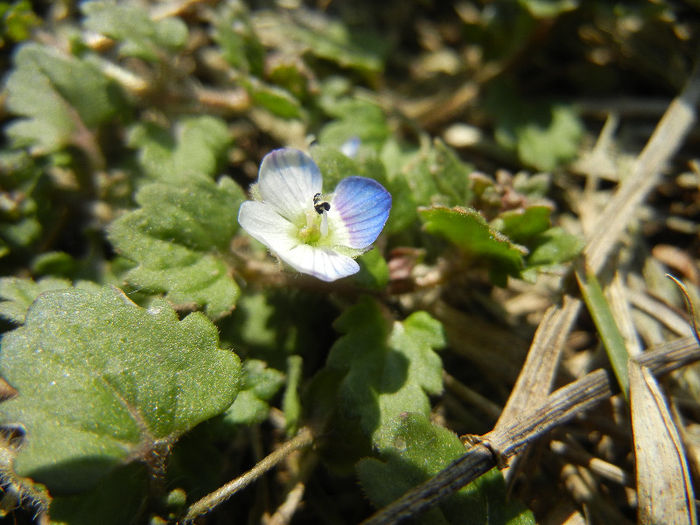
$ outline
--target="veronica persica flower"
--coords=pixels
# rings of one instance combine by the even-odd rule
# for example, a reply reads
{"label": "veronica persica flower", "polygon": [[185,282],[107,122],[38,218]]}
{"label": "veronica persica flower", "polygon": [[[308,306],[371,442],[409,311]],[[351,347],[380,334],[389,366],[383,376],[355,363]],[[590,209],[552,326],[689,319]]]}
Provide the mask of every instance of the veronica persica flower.
{"label": "veronica persica flower", "polygon": [[239,209],[238,223],[253,237],[265,245],[283,261],[296,270],[329,282],[359,272],[359,264],[353,259],[368,249],[385,226],[391,206],[391,196],[382,185],[371,179],[355,176],[343,179],[331,194],[323,193],[321,172],[312,159],[303,152],[293,149],[277,149],[266,155],[260,166],[258,182],[250,191],[255,200],[244,202]]}

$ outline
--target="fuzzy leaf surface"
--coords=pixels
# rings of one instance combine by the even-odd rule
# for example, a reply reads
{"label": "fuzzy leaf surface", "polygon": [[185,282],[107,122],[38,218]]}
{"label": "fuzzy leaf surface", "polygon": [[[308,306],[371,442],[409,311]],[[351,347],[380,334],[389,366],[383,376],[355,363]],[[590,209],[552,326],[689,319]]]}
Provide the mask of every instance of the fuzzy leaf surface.
{"label": "fuzzy leaf surface", "polygon": [[499,272],[518,277],[524,266],[523,259],[523,249],[513,243],[501,233],[489,226],[484,219],[477,211],[457,207],[451,208],[436,206],[435,207],[419,210],[426,231],[430,233],[440,235],[446,238],[467,254],[489,260],[492,264],[492,278],[496,278]]}
{"label": "fuzzy leaf surface", "polygon": [[386,446],[399,414],[410,411],[428,415],[430,410],[428,394],[439,394],[442,389],[442,362],[434,349],[444,346],[445,342],[441,324],[425,312],[415,312],[403,321],[389,322],[382,314],[376,302],[366,298],[344,312],[336,321],[335,328],[344,334],[332,347],[327,364],[329,368],[346,372],[339,388],[341,407],[348,417],[358,417],[363,431],[375,446]]}
{"label": "fuzzy leaf surface", "polygon": [[240,361],[234,353],[219,349],[217,330],[201,313],[193,313],[181,321],[166,302],[156,299],[148,310],[136,306],[119,290],[105,287],[98,290],[67,289],[44,293],[30,306],[24,325],[3,336],[0,357],[0,374],[19,392],[17,396],[0,404],[0,420],[3,425],[23,425],[27,440],[13,463],[17,473],[46,484],[53,494],[72,493],[88,489],[117,466],[149,455],[160,445],[173,442],[182,434],[199,423],[224,411],[233,401],[238,391]]}
{"label": "fuzzy leaf surface", "polygon": [[[434,476],[466,452],[465,448],[453,432],[433,424],[422,414],[404,414],[399,417],[400,422],[394,429],[386,446],[379,451],[382,460],[370,458],[359,461],[357,468],[359,478],[366,493],[374,505],[379,508],[392,502],[408,490]],[[505,484],[499,470],[493,469],[456,493],[438,506],[416,517],[416,522],[425,524],[496,525],[523,525],[535,523],[533,515],[519,503],[507,500]]]}
{"label": "fuzzy leaf surface", "polygon": [[43,152],[57,150],[69,144],[80,145],[86,129],[93,129],[113,116],[120,107],[120,94],[114,84],[92,65],[75,57],[63,53],[54,48],[33,43],[27,43],[22,46],[14,56],[14,67],[7,81],[7,110],[23,118],[10,123],[7,128],[7,134],[17,146],[35,146]]}
{"label": "fuzzy leaf surface", "polygon": [[208,317],[217,318],[232,311],[239,294],[239,288],[231,276],[231,271],[223,257],[228,251],[229,244],[238,228],[237,217],[238,209],[244,197],[242,190],[230,178],[222,178],[218,184],[206,177],[193,175],[188,182],[178,185],[159,183],[148,184],[139,191],[135,199],[142,207],[126,214],[111,224],[109,231],[109,239],[120,253],[138,263],[137,267],[127,272],[125,278],[131,284],[152,293],[165,293],[167,299],[176,304],[195,304],[204,307]]}
{"label": "fuzzy leaf surface", "polygon": [[26,279],[14,277],[4,277],[0,279],[0,317],[4,318],[17,324],[22,324],[25,320],[26,313],[32,302],[42,293],[51,290],[70,288],[72,284],[67,280],[48,277],[36,282],[30,279]]}
{"label": "fuzzy leaf surface", "polygon": [[183,46],[187,39],[188,34],[187,27],[179,18],[169,17],[157,21],[152,19],[147,11],[139,6],[131,5],[121,5],[112,2],[90,1],[82,4],[81,9],[86,16],[84,24],[88,29],[112,38],[120,42],[119,49],[121,55],[138,57],[150,61],[158,61],[165,50],[174,51]]}
{"label": "fuzzy leaf surface", "polygon": [[210,116],[184,117],[169,129],[147,122],[137,124],[130,130],[129,145],[138,149],[138,161],[146,175],[159,180],[177,182],[187,179],[194,174],[216,175],[218,165],[231,141],[226,125],[222,120]]}

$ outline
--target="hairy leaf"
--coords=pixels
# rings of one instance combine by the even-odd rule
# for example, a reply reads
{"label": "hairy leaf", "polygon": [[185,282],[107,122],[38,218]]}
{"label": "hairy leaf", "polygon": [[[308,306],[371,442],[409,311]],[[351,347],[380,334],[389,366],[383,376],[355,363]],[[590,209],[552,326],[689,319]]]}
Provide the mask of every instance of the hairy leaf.
{"label": "hairy leaf", "polygon": [[377,73],[382,69],[384,56],[388,49],[386,43],[375,34],[357,28],[351,29],[342,23],[316,11],[297,9],[294,17],[281,17],[271,12],[256,13],[253,20],[256,30],[265,44],[283,48],[288,52],[293,52],[299,55],[307,53],[335,63],[343,67],[355,69],[367,73]]}
{"label": "hairy leaf", "polygon": [[26,313],[32,302],[42,293],[51,290],[70,288],[71,284],[67,279],[45,278],[37,282],[27,279],[12,277],[0,278],[0,317],[4,318],[18,324],[24,323]]}
{"label": "hairy leaf", "polygon": [[145,9],[136,5],[120,5],[114,2],[91,1],[81,4],[81,9],[86,16],[83,24],[89,29],[119,41],[119,53],[124,56],[133,56],[152,61],[161,60],[165,50],[175,51],[184,45],[188,35],[187,26],[178,18],[171,17],[158,20],[153,20]]}
{"label": "hairy leaf", "polygon": [[338,389],[343,412],[349,417],[358,417],[363,431],[370,438],[375,446],[385,446],[389,440],[398,415],[407,411],[417,412],[427,416],[430,409],[428,394],[439,394],[442,389],[442,363],[434,349],[445,345],[441,324],[425,312],[415,312],[402,322],[396,321],[392,323],[385,319],[377,303],[370,299],[366,298],[344,312],[335,323],[335,328],[344,334],[332,347],[327,364],[329,368],[339,370],[346,373]]}
{"label": "hairy leaf", "polygon": [[217,168],[231,141],[226,125],[222,120],[211,116],[185,117],[174,124],[172,131],[152,123],[139,123],[130,130],[129,145],[139,150],[138,157],[140,166],[148,176],[158,180],[177,182],[188,179],[192,174],[204,174],[214,177],[217,173]]}
{"label": "hairy leaf", "polygon": [[[370,458],[360,461],[357,466],[358,475],[366,493],[377,508],[390,503],[418,484],[426,481],[465,453],[465,448],[455,434],[448,430],[433,424],[422,414],[402,414],[397,425],[380,451],[381,460]],[[415,518],[418,523],[432,524],[437,523],[471,525],[523,525],[536,523],[532,513],[516,502],[507,500],[505,484],[499,470],[493,469],[442,502],[439,506]]]}
{"label": "hairy leaf", "polygon": [[128,213],[115,221],[109,228],[109,238],[119,252],[139,264],[126,274],[126,281],[154,294],[164,292],[169,300],[176,304],[194,304],[204,306],[208,317],[217,318],[233,310],[240,290],[231,276],[231,270],[224,258],[229,250],[229,244],[238,228],[237,217],[238,208],[244,197],[242,190],[230,178],[222,178],[218,184],[203,176],[192,176],[188,182],[178,185],[155,183],[144,186],[135,197],[141,208]]}
{"label": "hairy leaf", "polygon": [[569,261],[578,255],[584,246],[584,241],[578,237],[569,233],[558,227],[554,227],[548,229],[535,237],[530,244],[531,252],[526,259],[529,266],[538,266],[558,264]]}
{"label": "hairy leaf", "polygon": [[525,244],[534,237],[550,228],[550,216],[552,211],[550,207],[546,206],[531,206],[523,209],[511,210],[501,213],[491,224],[492,227],[496,228],[512,240],[521,244]]}
{"label": "hairy leaf", "polygon": [[202,314],[193,313],[180,322],[170,306],[162,300],[154,300],[148,311],[136,306],[118,289],[102,288],[98,290],[69,289],[47,292],[39,296],[27,313],[25,324],[4,336],[0,356],[0,375],[19,392],[17,396],[0,404],[0,420],[3,425],[21,425],[26,433],[26,442],[18,454],[14,465],[18,474],[35,479],[47,485],[53,494],[70,493],[88,489],[117,466],[137,459],[148,460],[151,454],[172,442],[196,424],[224,411],[233,401],[238,390],[241,363],[234,353],[219,349],[217,330]]}
{"label": "hairy leaf", "polygon": [[502,272],[507,275],[518,276],[524,267],[523,258],[523,249],[512,243],[508,238],[488,225],[483,217],[477,211],[460,208],[448,208],[440,206],[419,210],[427,232],[444,236],[467,254],[488,260],[491,264],[492,276],[499,284],[503,281],[498,277],[498,272]]}
{"label": "hairy leaf", "polygon": [[14,68],[7,81],[7,110],[23,118],[10,123],[7,129],[8,136],[19,146],[35,146],[42,152],[53,151],[70,144],[83,145],[86,131],[96,127],[110,118],[120,109],[121,99],[115,85],[98,70],[87,62],[61,52],[56,48],[27,42],[14,56]]}

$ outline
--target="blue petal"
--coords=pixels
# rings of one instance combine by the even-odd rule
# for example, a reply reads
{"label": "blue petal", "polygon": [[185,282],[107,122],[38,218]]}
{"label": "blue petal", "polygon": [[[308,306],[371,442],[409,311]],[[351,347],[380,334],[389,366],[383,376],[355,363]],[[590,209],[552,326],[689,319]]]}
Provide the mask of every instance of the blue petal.
{"label": "blue petal", "polygon": [[271,205],[284,217],[292,222],[296,222],[301,214],[312,207],[314,194],[322,192],[322,178],[319,168],[309,156],[298,150],[289,148],[273,150],[263,158],[259,172],[259,190],[263,201]]}
{"label": "blue petal", "polygon": [[339,214],[349,234],[349,247],[357,249],[363,249],[375,241],[387,221],[392,202],[391,194],[380,184],[369,178],[353,176],[343,179],[338,185],[333,197],[332,206]]}

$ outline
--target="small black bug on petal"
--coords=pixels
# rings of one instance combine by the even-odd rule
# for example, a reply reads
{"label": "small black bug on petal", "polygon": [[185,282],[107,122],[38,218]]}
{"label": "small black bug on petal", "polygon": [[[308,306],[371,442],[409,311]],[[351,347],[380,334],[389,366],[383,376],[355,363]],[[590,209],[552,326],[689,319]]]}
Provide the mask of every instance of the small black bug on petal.
{"label": "small black bug on petal", "polygon": [[325,211],[330,211],[330,204],[325,201],[321,201],[321,193],[316,193],[313,198],[313,202],[315,211],[319,214],[321,214]]}

